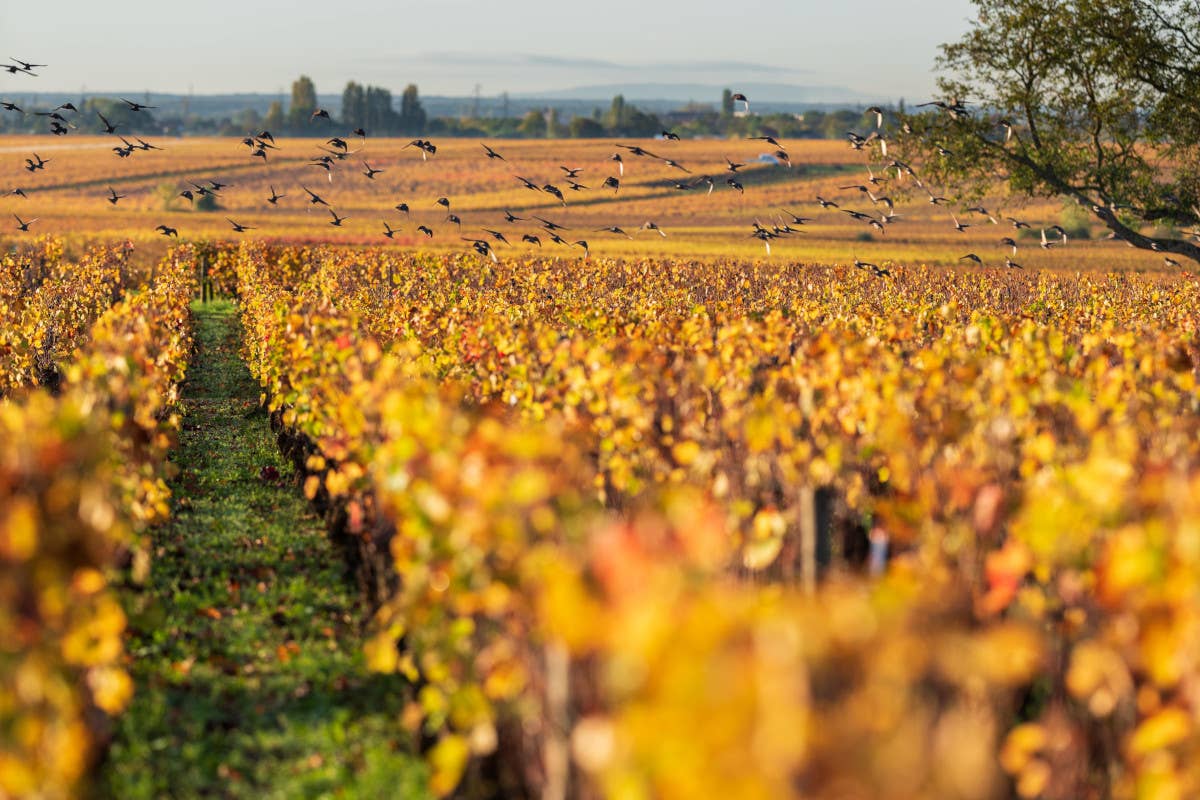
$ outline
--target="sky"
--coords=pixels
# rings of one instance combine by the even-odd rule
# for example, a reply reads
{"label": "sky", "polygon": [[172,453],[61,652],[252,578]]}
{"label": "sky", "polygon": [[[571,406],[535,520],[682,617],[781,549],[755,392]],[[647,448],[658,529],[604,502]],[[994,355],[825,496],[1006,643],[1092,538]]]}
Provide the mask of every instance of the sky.
{"label": "sky", "polygon": [[143,91],[204,94],[285,91],[299,74],[309,74],[321,93],[338,93],[349,79],[397,90],[413,81],[423,94],[470,95],[478,84],[483,95],[524,94],[596,84],[680,83],[780,83],[808,86],[837,86],[882,99],[927,97],[934,92],[933,64],[940,43],[957,39],[967,28],[972,9],[971,0],[690,0],[668,3],[645,0],[342,0],[121,0],[117,4],[87,0],[0,0],[0,56],[47,64],[37,77],[0,75],[0,91]]}

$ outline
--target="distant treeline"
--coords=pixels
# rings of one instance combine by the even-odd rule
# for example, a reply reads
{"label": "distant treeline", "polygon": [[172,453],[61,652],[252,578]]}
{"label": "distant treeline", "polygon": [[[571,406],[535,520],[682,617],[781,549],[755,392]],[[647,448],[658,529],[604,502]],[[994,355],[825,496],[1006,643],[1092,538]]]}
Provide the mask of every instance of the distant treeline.
{"label": "distant treeline", "polygon": [[[656,113],[641,109],[617,94],[606,109],[597,106],[589,113],[566,114],[553,107],[527,110],[522,116],[472,114],[470,108],[455,116],[428,116],[415,84],[408,84],[397,101],[389,90],[350,81],[342,92],[340,108],[329,108],[331,120],[311,119],[319,106],[315,84],[303,75],[292,84],[290,103],[274,99],[264,113],[250,107],[222,117],[191,114],[180,108],[134,112],[117,98],[91,97],[77,101],[78,113],[58,112],[80,133],[103,133],[110,124],[121,135],[246,135],[264,130],[289,135],[342,134],[362,127],[369,135],[505,138],[540,138],[653,137],[668,129],[685,138],[769,135],[790,138],[843,138],[848,130],[861,129],[865,124],[861,109],[807,110],[802,113],[743,114],[736,112],[730,89],[716,103],[688,103],[672,111]],[[52,111],[52,106],[30,103],[24,113],[0,112],[0,133],[49,133],[50,119],[34,113]]]}

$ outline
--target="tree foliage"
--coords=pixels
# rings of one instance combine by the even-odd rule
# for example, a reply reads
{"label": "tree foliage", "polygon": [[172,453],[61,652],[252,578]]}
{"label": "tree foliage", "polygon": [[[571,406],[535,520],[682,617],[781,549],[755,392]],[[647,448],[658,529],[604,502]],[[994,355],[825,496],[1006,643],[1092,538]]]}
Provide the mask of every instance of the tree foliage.
{"label": "tree foliage", "polygon": [[1178,254],[1200,261],[1200,248],[1182,236],[1143,235],[1144,225],[1169,230],[1200,225],[1200,0],[975,0],[976,18],[964,38],[941,47],[939,88],[945,97],[936,111],[911,117],[899,143],[907,154],[922,161],[923,177],[978,195],[990,189],[998,177],[1012,192],[1033,196],[1063,195],[1088,209],[1118,237],[1137,247]]}

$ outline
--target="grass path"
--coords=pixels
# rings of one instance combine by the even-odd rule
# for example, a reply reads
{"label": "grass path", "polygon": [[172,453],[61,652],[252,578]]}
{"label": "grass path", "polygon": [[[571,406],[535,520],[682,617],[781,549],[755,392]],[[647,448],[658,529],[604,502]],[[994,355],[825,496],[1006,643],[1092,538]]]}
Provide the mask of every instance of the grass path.
{"label": "grass path", "polygon": [[366,672],[361,653],[358,598],[340,555],[330,546],[321,523],[291,481],[257,401],[259,390],[238,355],[238,322],[234,304],[221,302],[192,306],[199,345],[185,392],[186,414],[176,461],[180,471],[173,484],[175,503],[172,521],[153,533],[153,571],[147,586],[125,593],[131,633],[128,643],[137,690],[133,704],[120,719],[99,777],[99,796],[112,798],[213,797],[294,798],[403,798],[427,796],[424,770],[400,728],[399,717],[409,694],[402,680]]}

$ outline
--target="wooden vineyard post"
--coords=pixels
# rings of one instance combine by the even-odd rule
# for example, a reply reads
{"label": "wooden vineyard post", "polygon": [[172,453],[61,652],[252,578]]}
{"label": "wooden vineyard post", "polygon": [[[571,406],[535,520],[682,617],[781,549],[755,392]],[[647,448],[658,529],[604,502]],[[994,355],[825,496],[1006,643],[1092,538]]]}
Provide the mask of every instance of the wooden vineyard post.
{"label": "wooden vineyard post", "polygon": [[215,298],[214,290],[209,275],[209,262],[206,255],[201,255],[199,259],[200,279],[202,298],[202,303],[206,303]]}
{"label": "wooden vineyard post", "polygon": [[567,795],[570,762],[569,735],[569,654],[562,642],[550,642],[545,646],[546,702],[546,726],[544,735],[542,756],[545,779],[541,800],[565,800]]}
{"label": "wooden vineyard post", "polygon": [[821,574],[828,569],[832,560],[832,534],[835,491],[829,488],[814,489],[805,485],[801,490],[799,499],[800,535],[801,586],[806,593],[814,593]]}

